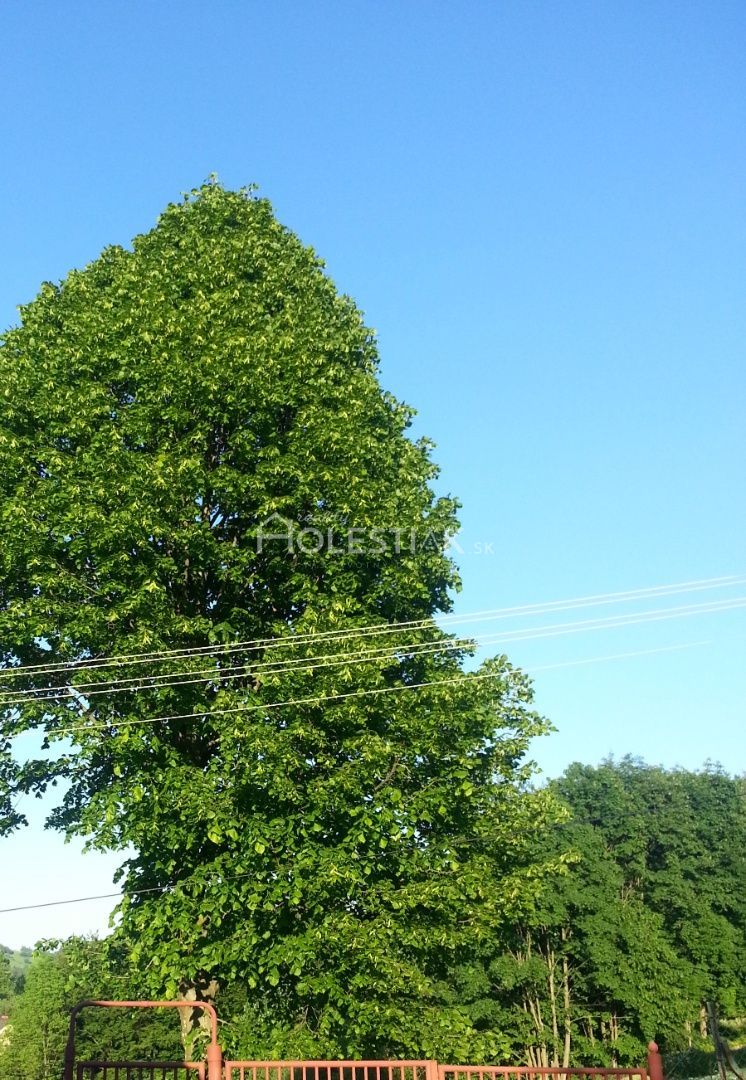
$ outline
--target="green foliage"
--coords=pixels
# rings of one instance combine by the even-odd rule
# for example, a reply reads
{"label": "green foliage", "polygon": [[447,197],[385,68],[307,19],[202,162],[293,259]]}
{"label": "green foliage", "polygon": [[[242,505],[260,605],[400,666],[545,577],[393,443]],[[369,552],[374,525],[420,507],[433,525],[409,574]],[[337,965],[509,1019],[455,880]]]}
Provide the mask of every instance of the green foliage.
{"label": "green foliage", "polygon": [[22,999],[12,1013],[7,1043],[0,1053],[0,1074],[4,1080],[48,1080],[59,1074],[67,1031],[67,1022],[64,1010],[65,979],[61,964],[51,955],[39,954],[30,966]]}
{"label": "green foliage", "polygon": [[27,971],[31,960],[32,951],[26,947],[16,951],[0,944],[0,1014],[6,1015],[12,1008],[14,1001],[23,990]]}
{"label": "green foliage", "polygon": [[[126,971],[112,968],[112,950],[98,940],[73,937],[61,943],[54,941],[40,943],[33,955],[23,991],[13,1002],[5,1040],[0,1049],[0,1080],[59,1080],[68,1030],[70,1009],[82,999],[115,996],[127,999],[132,996],[133,985]],[[177,1017],[152,1012],[89,1009],[83,1012],[77,1026],[76,1051],[77,1060],[103,1059],[164,1058],[180,1060],[182,1054]]]}
{"label": "green foliage", "polygon": [[[675,1052],[664,1055],[664,1076],[669,1080],[689,1080],[689,1078],[718,1078],[720,1074],[716,1054],[711,1050],[700,1048],[693,1048]],[[733,1051],[733,1062],[742,1069],[746,1064],[746,1048]]]}
{"label": "green foliage", "polygon": [[[375,343],[352,302],[338,294],[313,253],[276,222],[266,201],[209,184],[165,211],[154,230],[41,291],[3,341],[0,359],[4,399],[0,421],[0,634],[7,666],[280,637],[288,647],[159,662],[146,673],[186,673],[178,681],[98,695],[111,670],[76,671],[77,693],[46,702],[5,698],[4,734],[43,729],[49,754],[17,764],[7,739],[0,745],[6,831],[23,822],[12,796],[64,780],[65,794],[49,823],[98,847],[126,852],[116,942],[127,951],[141,993],[167,995],[211,981],[248,988],[247,1016],[236,1037],[245,1053],[281,1047],[290,1054],[490,1056],[505,1042],[498,1031],[475,1028],[468,1012],[445,991],[451,970],[531,910],[546,860],[537,863],[528,845],[556,817],[552,796],[528,792],[527,745],[546,725],[532,712],[529,682],[501,656],[464,678],[465,648],[411,653],[411,645],[447,641],[433,621],[459,580],[443,544],[456,525],[454,500],[434,497],[429,443],[406,437],[412,412],[379,388]],[[335,539],[334,550],[257,541],[265,520],[275,515]],[[425,618],[404,640],[382,632],[358,639],[297,640],[300,635]],[[61,674],[23,674],[12,683],[20,692],[63,682]],[[375,530],[395,530],[405,543],[344,544]],[[114,674],[142,678],[142,669],[123,661]],[[441,688],[389,693],[422,682],[445,681]],[[266,667],[277,656],[297,662],[291,670]],[[361,664],[361,650],[386,654]]]}
{"label": "green foliage", "polygon": [[6,1012],[8,1002],[12,996],[15,989],[9,953],[4,950],[0,950],[0,1012]]}
{"label": "green foliage", "polygon": [[701,772],[664,771],[627,759],[595,768],[575,764],[551,787],[565,802],[572,817],[537,842],[536,862],[572,854],[565,874],[551,882],[528,919],[516,921],[508,949],[502,941],[484,949],[480,960],[460,969],[454,982],[458,999],[468,1008],[475,1027],[502,1030],[510,1039],[504,1060],[525,1060],[534,1065],[639,1065],[644,1059],[646,1044],[652,1037],[672,1053],[705,1043],[701,1027],[702,1003],[708,996],[720,1002],[725,1016],[740,1015],[746,983],[740,943],[743,939],[744,782],[709,766]]}
{"label": "green foliage", "polygon": [[636,897],[661,920],[668,941],[689,970],[688,998],[696,1003],[711,998],[726,1017],[746,1013],[746,781],[728,776],[719,767],[708,765],[701,772],[667,771],[627,758],[618,763],[608,762],[597,768],[573,765],[555,789],[570,804],[576,815],[595,829],[610,851],[623,877],[625,891]]}
{"label": "green foliage", "polygon": [[625,894],[623,876],[597,834],[585,826],[571,822],[551,839],[552,848],[561,850],[570,842],[576,857],[563,876],[549,884],[542,901],[528,919],[516,922],[509,947],[484,958],[481,993],[474,1003],[482,1008],[497,1003],[500,1018],[491,1019],[512,1035],[508,1059],[520,1058],[538,1066],[579,1064],[640,1065],[648,1039],[679,1035],[684,1007],[681,963],[662,932],[662,921],[635,898]]}

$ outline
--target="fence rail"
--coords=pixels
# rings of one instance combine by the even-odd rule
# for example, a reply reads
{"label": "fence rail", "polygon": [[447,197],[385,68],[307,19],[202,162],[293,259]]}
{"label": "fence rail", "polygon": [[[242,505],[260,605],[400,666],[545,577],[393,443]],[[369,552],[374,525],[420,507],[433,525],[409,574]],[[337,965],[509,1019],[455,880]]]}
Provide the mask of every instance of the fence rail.
{"label": "fence rail", "polygon": [[574,1067],[555,1066],[551,1067],[537,1066],[473,1066],[438,1064],[438,1080],[500,1080],[504,1078],[519,1080],[538,1080],[542,1078],[551,1077],[557,1080],[569,1080],[576,1077],[596,1077],[600,1080],[647,1080],[648,1074],[647,1069],[635,1068]]}
{"label": "fence rail", "polygon": [[612,1080],[647,1080],[647,1069],[636,1068],[539,1066],[473,1066],[438,1064],[438,1072],[439,1080],[497,1080],[502,1077],[531,1078],[551,1077],[560,1078],[585,1077],[590,1076]]}
{"label": "fence rail", "polygon": [[224,1080],[438,1080],[437,1063],[425,1061],[308,1060],[304,1061],[225,1061],[224,1066]]}
{"label": "fence rail", "polygon": [[205,1080],[205,1062],[165,1061],[91,1061],[76,1062],[76,1080],[196,1080]]}
{"label": "fence rail", "polygon": [[335,1060],[289,1061],[224,1061],[224,1080],[547,1080],[570,1080],[594,1078],[598,1080],[648,1080],[648,1070],[643,1068],[504,1066],[488,1066],[444,1064],[431,1060],[342,1061]]}

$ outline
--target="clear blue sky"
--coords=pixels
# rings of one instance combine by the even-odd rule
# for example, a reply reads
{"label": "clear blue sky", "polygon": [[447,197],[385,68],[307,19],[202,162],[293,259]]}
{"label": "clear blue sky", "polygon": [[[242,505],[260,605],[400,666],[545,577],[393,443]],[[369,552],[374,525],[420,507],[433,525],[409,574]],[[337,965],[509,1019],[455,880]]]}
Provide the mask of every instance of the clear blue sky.
{"label": "clear blue sky", "polygon": [[[0,321],[7,326],[45,278],[54,280],[151,226],[165,204],[215,171],[229,187],[256,182],[282,220],[323,256],[338,286],[356,299],[379,334],[384,385],[418,408],[417,431],[435,438],[443,488],[463,499],[460,612],[746,572],[744,479],[746,191],[746,9],[742,2],[439,1],[150,3],[5,1],[0,11],[3,57]],[[737,771],[745,769],[746,613],[738,610],[507,646],[511,658],[529,668],[700,642],[691,648],[536,673],[537,702],[558,728],[534,750],[549,775],[576,759],[595,762],[611,752],[693,767],[712,757]],[[1,906],[110,889],[113,859],[78,854],[37,825],[22,837],[0,841],[4,883]],[[0,940],[13,944],[105,924],[106,902],[2,917]],[[626,608],[626,612],[746,594],[746,585]],[[492,543],[493,554],[475,554],[476,543]]]}

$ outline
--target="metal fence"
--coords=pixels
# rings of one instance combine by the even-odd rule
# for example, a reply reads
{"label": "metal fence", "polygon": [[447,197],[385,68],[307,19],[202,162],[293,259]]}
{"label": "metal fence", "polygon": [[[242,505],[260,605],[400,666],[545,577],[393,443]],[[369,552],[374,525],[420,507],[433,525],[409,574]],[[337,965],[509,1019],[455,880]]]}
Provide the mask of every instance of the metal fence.
{"label": "metal fence", "polygon": [[[373,1060],[237,1061],[227,1060],[222,1063],[221,1080],[664,1080],[645,1068],[497,1066],[442,1064],[433,1060]],[[76,1062],[74,1080],[209,1080],[205,1062],[163,1061],[116,1061],[93,1060]]]}
{"label": "metal fence", "polygon": [[76,1062],[75,1080],[205,1080],[205,1062],[198,1063],[179,1061],[98,1061],[93,1060]]}
{"label": "metal fence", "polygon": [[438,1064],[438,1080],[542,1080],[549,1077],[559,1080],[594,1077],[600,1080],[647,1080],[648,1076],[647,1068],[566,1067],[560,1066],[549,1067],[527,1066],[470,1066],[443,1064]]}
{"label": "metal fence", "polygon": [[224,1066],[224,1080],[438,1080],[437,1062],[396,1060],[385,1061],[345,1060],[309,1060],[305,1061],[225,1061]]}
{"label": "metal fence", "polygon": [[224,1080],[547,1080],[587,1080],[592,1077],[598,1080],[648,1080],[648,1070],[644,1068],[489,1066],[442,1064],[433,1060],[406,1061],[396,1060],[361,1061],[318,1060],[308,1061],[224,1061]]}
{"label": "metal fence", "polygon": [[[68,1042],[66,1047],[63,1080],[551,1080],[664,1080],[662,1061],[658,1046],[654,1041],[648,1044],[647,1065],[639,1068],[505,1066],[442,1064],[434,1060],[345,1060],[225,1061],[217,1038],[218,1028],[217,1014],[212,1004],[198,1001],[144,1001],[85,1000],[71,1010]],[[209,1024],[210,1034],[205,1063],[169,1061],[75,1061],[75,1036],[76,1018],[82,1009],[90,1006],[109,1008],[165,1008],[204,1012]]]}

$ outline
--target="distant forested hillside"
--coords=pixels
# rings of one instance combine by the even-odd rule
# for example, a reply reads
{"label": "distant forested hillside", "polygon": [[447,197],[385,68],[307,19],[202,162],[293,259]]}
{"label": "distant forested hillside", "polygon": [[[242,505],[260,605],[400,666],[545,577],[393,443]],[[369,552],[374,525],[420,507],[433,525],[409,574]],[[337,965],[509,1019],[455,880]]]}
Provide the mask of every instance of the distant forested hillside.
{"label": "distant forested hillside", "polygon": [[24,980],[33,956],[33,950],[28,946],[13,950],[7,946],[0,944],[0,967],[4,971],[9,971],[13,992],[17,994],[22,988]]}

